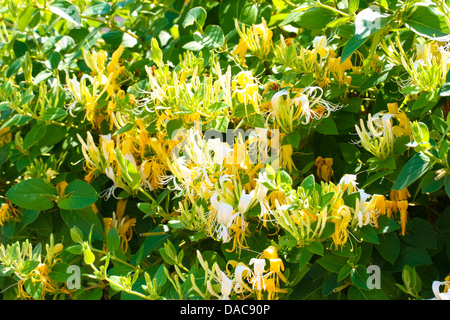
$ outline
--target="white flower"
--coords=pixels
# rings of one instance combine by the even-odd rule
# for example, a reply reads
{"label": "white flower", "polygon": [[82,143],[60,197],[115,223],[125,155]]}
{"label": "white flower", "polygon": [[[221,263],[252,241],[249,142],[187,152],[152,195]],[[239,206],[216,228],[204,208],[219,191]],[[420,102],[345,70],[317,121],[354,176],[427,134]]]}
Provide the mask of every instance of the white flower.
{"label": "white flower", "polygon": [[219,223],[227,227],[227,228],[232,224],[233,220],[233,206],[229,205],[228,203],[221,201],[220,201],[218,205],[217,214],[217,219],[218,223]]}
{"label": "white flower", "polygon": [[250,265],[254,264],[254,273],[251,282],[254,288],[256,287],[257,290],[260,290],[265,289],[264,275],[263,275],[266,262],[265,259],[260,259],[252,258],[249,263]]}
{"label": "white flower", "polygon": [[227,277],[223,271],[221,271],[221,291],[222,295],[221,295],[220,299],[227,300],[229,300],[229,297],[231,293],[233,282],[232,280]]}
{"label": "white flower", "polygon": [[242,190],[238,206],[238,211],[241,213],[245,213],[249,209],[253,199],[254,191],[253,189],[249,194],[245,194],[245,190]]}
{"label": "white flower", "polygon": [[445,293],[441,293],[439,288],[440,288],[441,285],[445,285],[449,283],[445,281],[443,282],[437,281],[433,281],[432,285],[432,289],[435,296],[435,299],[432,300],[450,300],[450,291],[449,291]]}

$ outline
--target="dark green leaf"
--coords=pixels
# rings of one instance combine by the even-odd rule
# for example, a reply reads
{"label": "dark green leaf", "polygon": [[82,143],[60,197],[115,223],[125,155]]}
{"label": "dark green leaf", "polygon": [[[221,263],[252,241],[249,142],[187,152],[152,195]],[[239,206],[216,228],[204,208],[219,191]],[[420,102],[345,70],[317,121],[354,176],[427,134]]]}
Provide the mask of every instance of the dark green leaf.
{"label": "dark green leaf", "polygon": [[96,201],[98,197],[97,193],[93,187],[89,184],[82,180],[78,179],[69,183],[65,189],[65,195],[68,195],[68,197],[58,202],[58,207],[64,210],[76,210],[85,208],[91,205]]}
{"label": "dark green leaf", "polygon": [[412,183],[425,174],[431,165],[430,158],[421,152],[416,154],[411,158],[408,161],[404,166],[400,172],[392,188],[394,190],[401,190],[408,187]]}
{"label": "dark green leaf", "polygon": [[8,191],[6,195],[8,199],[18,206],[26,209],[37,210],[47,210],[53,207],[55,205],[51,199],[57,196],[56,188],[42,179],[33,178],[31,179],[25,180],[15,185],[10,189]]}
{"label": "dark green leaf", "polygon": [[395,263],[400,253],[400,240],[396,233],[391,232],[391,233],[380,234],[378,235],[380,243],[381,244],[375,245],[375,247],[382,257],[393,265]]}

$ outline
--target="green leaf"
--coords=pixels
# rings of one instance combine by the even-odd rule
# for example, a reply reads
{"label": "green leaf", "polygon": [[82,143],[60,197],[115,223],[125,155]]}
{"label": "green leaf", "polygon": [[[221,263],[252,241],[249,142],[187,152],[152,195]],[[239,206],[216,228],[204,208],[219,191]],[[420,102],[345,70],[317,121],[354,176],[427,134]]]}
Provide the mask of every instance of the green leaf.
{"label": "green leaf", "polygon": [[61,61],[62,58],[60,53],[56,51],[52,51],[48,56],[46,63],[46,65],[49,69],[53,70],[57,69],[58,66]]}
{"label": "green leaf", "polygon": [[23,146],[24,150],[26,150],[36,143],[45,136],[46,128],[46,124],[43,122],[37,122],[31,129],[27,134],[24,139]]}
{"label": "green leaf", "polygon": [[23,265],[21,271],[23,274],[27,274],[31,272],[38,266],[40,262],[38,261],[32,260],[28,260],[23,263]]}
{"label": "green leaf", "polygon": [[326,118],[322,120],[316,127],[317,132],[327,135],[336,135],[339,133],[338,132],[335,121],[331,118]]}
{"label": "green leaf", "polygon": [[408,187],[412,183],[422,176],[431,167],[430,158],[421,152],[411,157],[401,170],[392,188],[394,190],[401,190]]}
{"label": "green leaf", "polygon": [[93,204],[98,198],[97,192],[95,190],[92,186],[83,180],[78,179],[69,183],[65,189],[65,195],[68,195],[68,197],[58,202],[58,207],[64,210],[76,210],[85,208]]}
{"label": "green leaf", "polygon": [[323,256],[324,252],[324,247],[322,243],[318,241],[312,241],[306,248],[307,250],[315,254]]}
{"label": "green leaf", "polygon": [[444,188],[446,193],[449,198],[450,198],[450,177],[448,174],[445,178],[444,184]]}
{"label": "green leaf", "polygon": [[299,132],[294,131],[286,135],[286,139],[289,144],[293,146],[294,149],[297,148],[300,141],[300,136]]}
{"label": "green leaf", "polygon": [[228,117],[224,116],[218,116],[217,118],[213,119],[210,120],[207,124],[205,129],[207,130],[210,129],[216,130],[225,134],[228,128],[229,121]]}
{"label": "green leaf", "polygon": [[407,243],[414,246],[421,248],[432,249],[436,249],[437,243],[436,235],[432,227],[426,220],[416,217],[411,220],[412,228],[406,230],[405,236],[403,236],[403,240]]}
{"label": "green leaf", "polygon": [[355,22],[355,35],[357,40],[361,40],[370,36],[377,31],[383,28],[387,23],[389,19],[386,15],[381,13],[381,9],[374,5],[372,5],[367,8],[361,11],[356,15]]}
{"label": "green leaf", "polygon": [[400,228],[398,224],[392,219],[384,215],[382,215],[378,217],[378,227],[375,231],[379,234],[383,234],[392,232]]}
{"label": "green leaf", "polygon": [[223,30],[225,34],[227,34],[232,31],[236,32],[234,25],[234,19],[239,17],[239,7],[240,1],[232,0],[224,0],[220,2],[219,9],[219,23]]}
{"label": "green leaf", "polygon": [[314,254],[314,253],[308,250],[305,249],[307,248],[300,248],[299,266],[299,269],[303,269],[307,264],[310,260]]}
{"label": "green leaf", "polygon": [[307,195],[313,193],[315,188],[315,179],[313,174],[311,174],[303,180],[300,186],[300,187],[304,189]]}
{"label": "green leaf", "polygon": [[450,31],[448,26],[446,22],[445,15],[441,13],[436,5],[432,3],[422,3],[417,5],[413,8],[414,12],[409,16],[408,16],[405,22],[406,26],[407,26],[416,33],[420,35],[431,39],[438,40],[441,38],[446,39],[450,36]]}
{"label": "green leaf", "polygon": [[184,20],[182,24],[183,28],[185,28],[196,23],[198,26],[203,27],[206,19],[207,13],[205,9],[201,7],[195,7],[188,11]]}
{"label": "green leaf", "polygon": [[194,33],[194,40],[198,42],[201,45],[210,49],[213,49],[218,48],[224,45],[225,38],[222,30],[219,26],[215,25],[208,25],[206,29],[204,34],[196,33]]}
{"label": "green leaf", "polygon": [[450,82],[447,82],[443,84],[439,92],[440,97],[441,96],[445,96],[446,97],[450,96]]}
{"label": "green leaf", "polygon": [[5,72],[5,76],[8,78],[15,76],[19,70],[21,66],[21,58],[19,58],[11,64],[6,70]]}
{"label": "green leaf", "polygon": [[336,19],[337,14],[330,10],[326,8],[318,7],[312,7],[307,10],[301,13],[298,18],[295,22],[303,28],[310,29],[322,29],[326,27],[328,23]]}
{"label": "green leaf", "polygon": [[52,2],[49,7],[49,10],[55,14],[56,15],[63,18],[69,22],[75,24],[75,26],[81,26],[81,18],[80,11],[77,5],[76,5],[64,0],[59,0]]}
{"label": "green leaf", "polygon": [[52,266],[51,270],[49,273],[49,278],[54,281],[61,282],[66,282],[70,276],[70,273],[66,272],[69,266],[69,264],[62,262],[57,262],[56,264]]}
{"label": "green leaf", "polygon": [[97,240],[104,240],[103,220],[95,213],[90,206],[77,210],[61,210],[60,213],[63,220],[70,228],[77,227],[82,233],[84,239],[88,239],[92,229],[92,239]]}
{"label": "green leaf", "polygon": [[5,277],[13,274],[14,272],[14,268],[3,265],[0,265],[0,277]]}
{"label": "green leaf", "polygon": [[355,286],[351,286],[348,291],[348,292],[347,296],[349,300],[389,300],[388,296],[380,289],[363,290]]}
{"label": "green leaf", "polygon": [[422,193],[431,193],[440,190],[444,185],[444,178],[438,179],[440,180],[435,180],[436,176],[437,176],[435,172],[428,172],[424,177],[422,181]]}
{"label": "green leaf", "polygon": [[37,210],[46,210],[51,209],[54,205],[53,201],[49,199],[56,198],[57,194],[56,188],[52,185],[48,183],[43,179],[35,178],[31,178],[23,181],[13,186],[6,194],[7,198],[11,201],[18,206],[26,209]]}
{"label": "green leaf", "polygon": [[18,27],[21,32],[24,32],[25,29],[29,24],[32,18],[32,14],[34,13],[36,9],[32,6],[27,6],[22,12],[18,20]]}
{"label": "green leaf", "polygon": [[413,267],[421,265],[431,265],[432,261],[426,249],[422,248],[419,248],[405,244],[402,244],[400,253],[394,265],[389,267],[388,265],[384,267],[385,271],[392,272],[397,272],[401,271],[404,267],[406,265]]}
{"label": "green leaf", "polygon": [[37,85],[41,82],[47,79],[53,75],[53,73],[51,71],[47,70],[43,70],[35,76],[33,83],[35,85]]}
{"label": "green leaf", "polygon": [[348,8],[348,12],[351,16],[353,14],[358,10],[360,1],[358,0],[349,0]]}
{"label": "green leaf", "polygon": [[363,38],[358,40],[356,36],[356,35],[351,37],[344,47],[341,56],[341,60],[342,62],[346,60],[363,44],[367,41],[370,37]]}
{"label": "green leaf", "polygon": [[43,120],[55,120],[67,115],[67,113],[64,109],[58,108],[47,108],[41,116],[40,119]]}
{"label": "green leaf", "polygon": [[360,228],[353,232],[354,236],[362,241],[364,241],[375,244],[379,244],[379,241],[378,236],[376,232],[372,226],[368,225],[367,225]]}
{"label": "green leaf", "polygon": [[20,58],[25,55],[28,51],[29,49],[28,45],[24,42],[23,41],[15,40],[13,44],[13,48],[14,54],[16,57],[16,58]]}
{"label": "green leaf", "polygon": [[341,281],[347,278],[351,273],[353,269],[352,268],[349,264],[344,264],[339,271],[338,276],[338,281]]}
{"label": "green leaf", "polygon": [[114,132],[112,136],[113,136],[127,132],[134,128],[134,124],[130,122],[126,124],[125,125],[115,132]]}
{"label": "green leaf", "polygon": [[315,261],[327,270],[331,272],[338,273],[344,264],[346,264],[348,260],[347,257],[338,256],[333,254],[326,254],[323,256]]}
{"label": "green leaf", "polygon": [[182,120],[180,119],[172,119],[167,122],[166,127],[167,135],[169,138],[173,138],[174,135],[178,129],[182,128]]}
{"label": "green leaf", "polygon": [[386,260],[392,264],[395,263],[400,253],[400,240],[396,233],[390,232],[392,233],[380,234],[378,235],[380,243],[379,245],[374,245],[380,255]]}
{"label": "green leaf", "polygon": [[227,103],[219,102],[215,102],[208,107],[208,111],[212,113],[223,109],[231,107]]}
{"label": "green leaf", "polygon": [[352,283],[361,289],[369,289],[367,285],[367,281],[369,277],[369,275],[365,266],[361,265],[357,265],[352,269],[351,273],[350,278],[352,281]]}
{"label": "green leaf", "polygon": [[109,251],[110,252],[114,253],[119,247],[121,242],[120,237],[116,229],[115,228],[111,228],[108,233],[107,235],[106,242],[107,247]]}
{"label": "green leaf", "polygon": [[25,290],[32,298],[36,300],[40,300],[42,299],[43,289],[43,285],[42,281],[36,282],[34,282],[30,279],[29,279],[24,282],[24,286]]}

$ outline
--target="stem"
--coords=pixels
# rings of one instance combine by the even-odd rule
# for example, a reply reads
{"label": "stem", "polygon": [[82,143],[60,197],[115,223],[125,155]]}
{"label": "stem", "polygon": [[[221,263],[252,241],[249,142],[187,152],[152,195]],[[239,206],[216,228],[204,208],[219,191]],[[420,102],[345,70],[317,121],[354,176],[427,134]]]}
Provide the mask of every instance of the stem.
{"label": "stem", "polygon": [[158,204],[156,200],[147,192],[141,187],[138,190],[141,192],[155,204],[162,212],[162,214],[161,214],[164,218],[168,219],[169,215],[160,204]]}
{"label": "stem", "polygon": [[128,30],[122,27],[115,25],[112,24],[108,21],[104,20],[94,17],[87,16],[81,15],[81,18],[98,22],[106,24],[110,29],[116,29],[121,31],[130,35],[136,39],[142,42],[143,40],[138,36],[134,34]]}
{"label": "stem", "polygon": [[325,8],[334,12],[340,15],[344,16],[348,16],[350,15],[333,7],[323,4],[319,1],[315,2],[315,3],[317,6]]}
{"label": "stem", "polygon": [[[126,265],[132,268],[137,271],[140,269],[132,265],[127,262],[120,259],[113,255],[112,254],[111,259],[116,260],[116,261]],[[93,248],[91,248],[91,251],[103,254],[108,254],[105,251]]]}

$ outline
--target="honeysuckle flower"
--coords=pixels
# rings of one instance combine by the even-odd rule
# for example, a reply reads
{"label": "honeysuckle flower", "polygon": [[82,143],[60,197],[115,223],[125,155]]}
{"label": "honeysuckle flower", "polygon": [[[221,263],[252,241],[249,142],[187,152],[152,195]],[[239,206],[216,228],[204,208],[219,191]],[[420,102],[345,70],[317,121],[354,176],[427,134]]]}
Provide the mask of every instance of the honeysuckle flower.
{"label": "honeysuckle flower", "polygon": [[223,143],[220,138],[216,138],[214,139],[210,139],[207,141],[207,145],[210,150],[214,153],[213,159],[213,163],[222,165],[229,154],[233,152],[233,149],[229,147],[228,143]]}
{"label": "honeysuckle flower", "polygon": [[[450,278],[448,277],[445,279],[447,280],[442,282],[438,281],[433,281],[432,286],[432,290],[435,297],[433,300],[450,300],[450,291],[448,291],[448,289],[450,286]],[[445,289],[443,293],[442,291],[441,293],[440,288],[443,284],[445,287]]]}
{"label": "honeysuckle flower", "polygon": [[344,202],[341,197],[336,204],[333,209],[333,215],[337,216],[333,221],[335,224],[335,231],[332,236],[333,242],[336,247],[345,245],[347,241],[348,236],[348,232],[347,227],[349,226],[351,219],[351,211],[348,206],[344,205]]}
{"label": "honeysuckle flower", "polygon": [[228,300],[230,299],[230,295],[233,288],[233,281],[229,278],[226,275],[222,270],[221,272],[221,278],[220,276],[221,282],[220,280],[221,286],[221,293],[220,300]]}
{"label": "honeysuckle flower", "polygon": [[275,121],[285,133],[291,133],[294,128],[294,123],[302,114],[303,107],[309,103],[308,98],[304,95],[291,99],[289,92],[285,90],[277,91],[271,98],[271,103],[273,111],[272,113],[274,117]]}
{"label": "honeysuckle flower", "polygon": [[232,53],[233,55],[237,55],[239,59],[239,62],[245,67],[247,67],[245,59],[246,52],[247,54],[248,47],[247,43],[241,39],[240,39],[235,49]]}
{"label": "honeysuckle flower", "polygon": [[319,54],[322,59],[325,59],[328,55],[328,45],[326,36],[316,36],[313,40],[313,47],[315,51]]}
{"label": "honeysuckle flower", "polygon": [[[302,104],[301,117],[305,119],[301,123],[306,124],[310,123],[313,119],[317,120],[328,117],[333,111],[339,110],[343,106],[336,104],[332,103],[322,98],[323,94],[323,89],[320,87],[312,86],[303,89],[300,93],[307,96],[308,100],[302,100]],[[308,101],[308,103],[305,102]]]}
{"label": "honeysuckle flower", "polygon": [[406,234],[406,230],[407,214],[408,214],[407,209],[409,205],[408,201],[406,200],[399,200],[401,201],[397,201],[396,205],[400,213],[400,221],[402,232],[400,233],[404,236]]}
{"label": "honeysuckle flower", "polygon": [[357,178],[357,176],[352,174],[344,174],[341,178],[339,182],[340,187],[341,186],[343,191],[345,191],[347,190],[349,194],[353,193],[357,191],[357,187],[358,183],[356,182]]}
{"label": "honeysuckle flower", "polygon": [[252,284],[253,288],[259,291],[264,290],[266,289],[264,276],[265,277],[264,273],[265,271],[264,269],[266,264],[266,260],[262,259],[252,258],[249,263],[250,265],[254,264],[254,268],[252,276],[250,280],[251,285]]}
{"label": "honeysuckle flower", "polygon": [[14,208],[12,204],[7,200],[6,202],[1,203],[0,208],[0,226],[2,226],[6,223],[14,219],[18,214],[17,215],[18,211],[16,208]]}
{"label": "honeysuckle flower", "polygon": [[[272,31],[268,27],[266,22],[264,18],[262,18],[262,22],[259,24],[253,25],[249,27],[242,26],[242,28],[239,27],[238,19],[235,19],[235,26],[238,33],[240,37],[240,42],[244,42],[248,50],[255,56],[263,60],[265,59],[270,52],[272,47]],[[239,52],[244,50],[244,45],[241,44]]]}
{"label": "honeysuckle flower", "polygon": [[359,192],[359,198],[356,199],[356,207],[355,205],[356,218],[358,225],[360,228],[370,223],[371,221],[371,212],[368,210],[369,208],[367,201],[371,196],[371,195],[367,193],[362,189],[360,189]]}
{"label": "honeysuckle flower", "polygon": [[241,294],[245,291],[252,291],[252,290],[247,284],[245,280],[246,280],[250,278],[252,274],[252,270],[242,262],[238,262],[234,270],[234,280],[235,284],[234,285],[234,289],[237,294]]}
{"label": "honeysuckle flower", "polygon": [[315,164],[317,168],[317,176],[321,179],[326,182],[329,182],[330,179],[333,174],[332,166],[333,162],[333,158],[324,158],[320,156],[316,158],[315,163]]}
{"label": "honeysuckle flower", "polygon": [[380,120],[377,116],[374,120],[369,113],[367,124],[369,131],[367,131],[362,118],[360,121],[361,128],[355,125],[356,130],[360,140],[361,145],[368,151],[381,160],[385,160],[393,154],[394,144],[394,135],[391,120],[392,115],[388,114],[382,115]]}
{"label": "honeysuckle flower", "polygon": [[[133,228],[136,224],[136,218],[131,218],[127,215],[124,216],[125,211],[128,200],[118,199],[116,210],[111,217],[104,217],[103,219],[105,227],[105,238],[106,238],[111,228],[115,228],[117,231],[121,240],[120,246],[120,250],[124,253],[126,253],[128,249],[128,242],[132,239],[133,233]],[[105,242],[104,248],[107,248]]]}
{"label": "honeysuckle flower", "polygon": [[248,194],[244,191],[246,190],[242,190],[239,200],[238,209],[239,212],[244,213],[246,213],[251,207],[253,203],[254,205],[254,190],[253,190]]}
{"label": "honeysuckle flower", "polygon": [[10,127],[8,127],[0,129],[0,147],[6,144],[7,143],[11,142],[11,134]]}
{"label": "honeysuckle flower", "polygon": [[237,96],[239,103],[252,104],[256,111],[258,110],[260,97],[257,80],[254,77],[251,71],[240,71],[231,82],[233,92],[232,96]]}
{"label": "honeysuckle flower", "polygon": [[105,65],[105,64],[107,60],[107,53],[103,50],[99,50],[98,52],[94,50],[88,50],[90,51],[83,50],[83,57],[86,64],[91,71],[92,72],[92,76],[97,76],[104,80],[105,82],[101,84],[107,83],[106,82],[106,76],[104,75]]}

